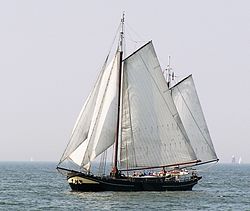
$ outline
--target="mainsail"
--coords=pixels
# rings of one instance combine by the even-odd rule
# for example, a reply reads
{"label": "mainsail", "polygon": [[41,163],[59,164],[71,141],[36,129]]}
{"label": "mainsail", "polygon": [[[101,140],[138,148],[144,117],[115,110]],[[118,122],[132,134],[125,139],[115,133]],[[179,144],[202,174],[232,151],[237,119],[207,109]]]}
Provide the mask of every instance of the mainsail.
{"label": "mainsail", "polygon": [[193,148],[198,159],[199,159],[203,162],[211,161],[213,160],[217,160],[217,157],[208,129],[202,110],[193,80],[192,75],[189,76],[171,88],[172,94],[173,99],[181,119],[190,141]]}
{"label": "mainsail", "polygon": [[187,135],[181,122],[163,75],[152,42],[150,42],[124,60],[123,79],[123,98],[122,123],[122,140],[120,148],[120,167],[127,169],[138,167],[142,167],[163,166],[169,164],[191,161],[196,160],[196,156],[191,146]]}
{"label": "mainsail", "polygon": [[73,130],[70,141],[61,159],[60,163],[67,159],[71,160],[78,165],[84,167],[88,170],[90,162],[114,143],[115,134],[117,118],[117,82],[118,78],[117,74],[117,69],[119,66],[120,56],[121,55],[117,53],[114,58],[109,65],[104,67],[100,75],[92,92],[88,98],[79,116],[76,124]]}

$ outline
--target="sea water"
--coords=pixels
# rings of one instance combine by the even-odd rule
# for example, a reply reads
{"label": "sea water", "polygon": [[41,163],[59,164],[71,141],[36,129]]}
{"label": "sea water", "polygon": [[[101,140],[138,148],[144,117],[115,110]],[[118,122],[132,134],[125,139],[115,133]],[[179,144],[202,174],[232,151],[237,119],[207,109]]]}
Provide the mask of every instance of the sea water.
{"label": "sea water", "polygon": [[80,193],[71,191],[65,177],[56,171],[56,163],[50,162],[0,162],[0,210],[95,210],[187,210],[250,210],[250,164],[235,165],[229,164],[220,164],[208,169],[204,169],[200,173],[203,177],[199,184],[193,187],[193,191],[179,192],[114,192]]}

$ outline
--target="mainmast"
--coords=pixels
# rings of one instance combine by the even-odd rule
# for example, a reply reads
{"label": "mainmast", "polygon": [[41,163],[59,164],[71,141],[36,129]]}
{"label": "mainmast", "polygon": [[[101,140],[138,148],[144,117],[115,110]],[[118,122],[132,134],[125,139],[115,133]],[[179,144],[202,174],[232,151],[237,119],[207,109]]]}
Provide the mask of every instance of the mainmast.
{"label": "mainmast", "polygon": [[114,146],[114,165],[112,171],[112,176],[117,177],[118,175],[118,167],[117,169],[118,163],[118,142],[120,135],[120,123],[121,107],[121,103],[122,79],[122,66],[123,48],[124,30],[124,13],[123,13],[121,21],[121,27],[119,44],[118,51],[120,62],[119,60],[118,78],[119,76],[118,83],[118,110],[117,121],[116,134]]}

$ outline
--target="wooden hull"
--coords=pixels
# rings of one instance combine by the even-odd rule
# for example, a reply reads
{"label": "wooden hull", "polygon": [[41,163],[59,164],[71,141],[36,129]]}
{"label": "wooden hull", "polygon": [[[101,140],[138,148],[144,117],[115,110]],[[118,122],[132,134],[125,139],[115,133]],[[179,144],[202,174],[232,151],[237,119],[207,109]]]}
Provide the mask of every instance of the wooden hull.
{"label": "wooden hull", "polygon": [[104,191],[188,191],[192,190],[193,186],[198,183],[201,178],[196,176],[191,178],[179,181],[174,179],[175,178],[170,179],[163,177],[131,177],[121,178],[101,177],[86,175],[82,173],[75,173],[77,174],[72,174],[68,176],[68,180],[69,184],[73,191],[91,192]]}

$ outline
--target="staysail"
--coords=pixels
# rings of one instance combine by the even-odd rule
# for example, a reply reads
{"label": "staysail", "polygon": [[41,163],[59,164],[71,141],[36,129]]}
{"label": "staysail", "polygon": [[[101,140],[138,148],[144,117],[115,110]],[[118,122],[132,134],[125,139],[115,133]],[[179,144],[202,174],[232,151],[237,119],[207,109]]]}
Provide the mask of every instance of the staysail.
{"label": "staysail", "polygon": [[117,86],[118,74],[117,68],[119,67],[120,55],[121,54],[117,53],[114,58],[107,67],[104,68],[99,77],[93,90],[87,100],[79,116],[75,126],[72,133],[70,141],[61,159],[60,163],[67,159],[71,160],[78,165],[83,167],[88,170],[89,166],[89,163],[93,160],[110,146],[114,143],[115,134],[117,117]]}
{"label": "staysail", "polygon": [[120,167],[126,169],[138,167],[163,166],[163,165],[191,161],[196,160],[196,156],[191,146],[182,124],[166,83],[161,70],[152,42],[151,41],[124,60],[123,79],[123,101],[121,129],[122,135],[122,142],[120,148]]}
{"label": "staysail", "polygon": [[190,141],[193,148],[198,159],[199,159],[203,162],[205,162],[213,160],[217,160],[217,157],[208,129],[202,110],[193,80],[192,75],[189,76],[171,88],[172,94],[173,99],[181,119]]}

